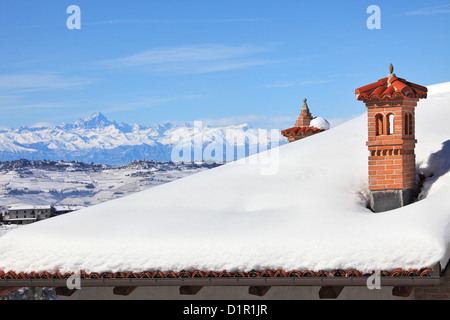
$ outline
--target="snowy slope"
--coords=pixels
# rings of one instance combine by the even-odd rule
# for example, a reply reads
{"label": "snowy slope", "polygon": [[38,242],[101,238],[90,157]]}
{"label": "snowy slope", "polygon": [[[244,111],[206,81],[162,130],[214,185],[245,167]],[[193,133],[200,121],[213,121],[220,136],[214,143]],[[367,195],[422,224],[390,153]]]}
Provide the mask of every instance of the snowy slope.
{"label": "snowy slope", "polygon": [[271,163],[279,165],[276,172],[262,174],[264,165],[250,163],[262,154],[247,158],[247,163],[231,163],[125,197],[11,231],[0,239],[0,270],[29,271],[77,271],[81,269],[92,272],[196,269],[222,271],[282,268],[286,270],[299,269],[321,270],[354,268],[364,272],[381,269],[431,267],[438,261],[446,264],[450,239],[450,153],[449,148],[450,82],[429,87],[428,99],[419,101],[416,118],[417,156],[419,171],[428,177],[424,186],[424,199],[405,207],[387,212],[375,214],[365,208],[365,191],[367,187],[366,114],[315,136],[279,147],[278,160]]}
{"label": "snowy slope", "polygon": [[[87,118],[70,124],[54,126],[43,125],[45,126],[23,127],[16,129],[0,129],[0,161],[7,161],[21,159],[40,159],[91,162],[115,165],[123,165],[135,160],[149,159],[160,161],[168,161],[173,160],[171,156],[172,149],[179,141],[173,138],[181,136],[188,141],[201,138],[200,144],[203,149],[220,137],[225,137],[228,130],[238,137],[237,143],[238,147],[260,146],[265,147],[270,146],[270,136],[266,144],[258,140],[258,132],[247,124],[233,126],[215,127],[195,126],[196,122],[177,124],[168,122],[150,125],[127,124],[110,121],[101,113],[96,113]],[[279,135],[281,145],[288,142]],[[210,160],[206,153],[203,160]]]}

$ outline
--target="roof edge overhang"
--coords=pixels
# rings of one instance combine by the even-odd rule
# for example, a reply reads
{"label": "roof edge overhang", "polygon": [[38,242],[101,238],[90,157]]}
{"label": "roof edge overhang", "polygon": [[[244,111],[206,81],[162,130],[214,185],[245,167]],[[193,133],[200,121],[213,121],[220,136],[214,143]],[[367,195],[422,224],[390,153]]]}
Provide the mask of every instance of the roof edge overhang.
{"label": "roof edge overhang", "polygon": [[303,136],[317,133],[325,131],[324,129],[320,129],[315,127],[290,127],[292,128],[285,129],[281,131],[281,135],[282,135],[286,137],[290,137]]}
{"label": "roof edge overhang", "polygon": [[[138,286],[323,286],[366,286],[368,281],[376,272],[362,274],[355,270],[350,270],[346,272],[341,269],[330,273],[299,272],[295,273],[277,272],[270,275],[253,272],[246,273],[236,272],[231,276],[218,276],[209,272],[190,273],[190,276],[181,276],[173,277],[174,273],[167,273],[163,277],[161,272],[154,277],[145,277],[135,273],[121,273],[120,277],[113,277],[109,273],[97,274],[93,273],[89,274],[82,272],[79,277],[81,287],[115,287]],[[380,282],[382,286],[427,286],[440,284],[443,273],[439,262],[432,268],[426,268],[419,270],[408,270],[396,269],[390,272],[386,271],[380,271]],[[6,273],[0,280],[0,287],[66,287],[68,281],[73,274],[66,274],[60,277],[48,278],[50,274],[46,273],[46,278],[32,278],[8,277]]]}
{"label": "roof edge overhang", "polygon": [[404,79],[393,76],[392,78],[386,77],[375,82],[356,89],[355,91],[356,99],[365,102],[375,100],[379,100],[412,99],[426,99],[428,90],[427,87],[422,86],[415,83],[409,82]]}
{"label": "roof edge overhang", "polygon": [[[314,277],[296,278],[292,277],[268,278],[261,277],[247,278],[171,278],[149,279],[80,279],[80,287],[115,287],[138,286],[367,286],[368,276],[360,276],[358,277]],[[427,286],[440,284],[441,280],[439,276],[423,277],[397,276],[399,277],[380,277],[380,286]],[[8,279],[6,280],[0,280],[0,287],[67,287],[67,279]]]}

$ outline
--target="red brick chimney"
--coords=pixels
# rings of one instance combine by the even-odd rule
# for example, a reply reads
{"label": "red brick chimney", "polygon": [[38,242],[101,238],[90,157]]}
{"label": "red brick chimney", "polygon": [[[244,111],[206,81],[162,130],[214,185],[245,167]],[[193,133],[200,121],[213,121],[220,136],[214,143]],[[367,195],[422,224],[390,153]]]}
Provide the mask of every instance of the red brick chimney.
{"label": "red brick chimney", "polygon": [[415,145],[417,141],[415,137],[415,108],[419,99],[427,97],[427,88],[396,77],[391,63],[387,77],[355,90],[356,99],[364,102],[368,110],[368,140],[366,144],[369,151],[368,164],[370,199],[370,205],[373,211],[378,212],[394,209],[412,203],[416,190]]}

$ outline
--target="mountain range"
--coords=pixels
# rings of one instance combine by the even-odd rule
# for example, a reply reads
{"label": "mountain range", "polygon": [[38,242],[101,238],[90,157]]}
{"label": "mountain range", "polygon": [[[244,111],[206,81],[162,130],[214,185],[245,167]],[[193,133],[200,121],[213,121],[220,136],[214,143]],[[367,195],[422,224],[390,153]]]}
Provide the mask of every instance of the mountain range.
{"label": "mountain range", "polygon": [[108,120],[102,113],[98,112],[86,118],[73,123],[57,125],[37,125],[30,127],[25,126],[15,129],[0,129],[0,161],[9,161],[21,159],[38,160],[57,160],[116,165],[123,165],[136,160],[177,161],[206,161],[219,162],[235,160],[288,142],[278,133],[260,129],[254,129],[248,124],[217,127],[202,126],[200,122],[188,122],[178,123],[170,122],[147,125],[120,123]]}

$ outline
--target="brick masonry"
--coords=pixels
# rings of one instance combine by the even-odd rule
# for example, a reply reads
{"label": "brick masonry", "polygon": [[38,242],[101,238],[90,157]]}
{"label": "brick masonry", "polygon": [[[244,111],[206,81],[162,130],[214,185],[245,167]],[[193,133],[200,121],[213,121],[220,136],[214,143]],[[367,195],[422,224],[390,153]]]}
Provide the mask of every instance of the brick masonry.
{"label": "brick masonry", "polygon": [[450,300],[450,267],[447,267],[439,285],[428,286],[422,287],[416,287],[414,290],[414,295],[416,300]]}
{"label": "brick masonry", "polygon": [[401,97],[394,100],[382,100],[376,99],[369,101],[365,101],[368,109],[368,139],[367,144],[369,152],[368,163],[369,187],[369,191],[393,190],[410,189],[415,187],[415,155],[414,151],[416,142],[415,133],[414,111],[417,104],[418,98]]}
{"label": "brick masonry", "polygon": [[295,124],[295,127],[309,127],[310,123],[312,119],[312,116],[309,110],[307,109],[302,109],[297,120]]}

